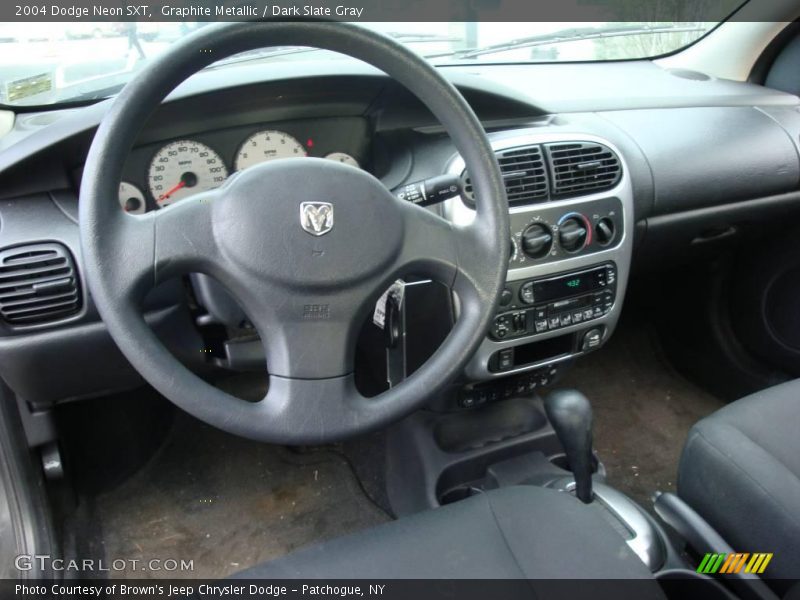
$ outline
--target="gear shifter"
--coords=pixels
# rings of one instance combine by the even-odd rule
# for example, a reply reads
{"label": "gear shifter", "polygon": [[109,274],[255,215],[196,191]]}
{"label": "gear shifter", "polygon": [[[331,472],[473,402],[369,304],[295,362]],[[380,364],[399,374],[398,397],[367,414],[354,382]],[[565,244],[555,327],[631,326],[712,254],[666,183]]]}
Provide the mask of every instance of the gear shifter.
{"label": "gear shifter", "polygon": [[593,498],[592,485],[593,458],[592,449],[592,410],[588,399],[578,390],[554,390],[545,399],[544,404],[546,413],[565,451],[567,460],[575,480],[577,498],[586,504],[591,503]]}

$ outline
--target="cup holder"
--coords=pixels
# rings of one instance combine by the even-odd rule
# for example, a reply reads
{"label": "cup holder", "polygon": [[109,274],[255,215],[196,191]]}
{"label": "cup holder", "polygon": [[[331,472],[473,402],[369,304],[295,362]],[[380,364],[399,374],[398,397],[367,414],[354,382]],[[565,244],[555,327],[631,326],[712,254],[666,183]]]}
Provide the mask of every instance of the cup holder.
{"label": "cup holder", "polygon": [[469,485],[465,485],[452,488],[443,493],[439,498],[439,504],[443,506],[444,505],[451,504],[479,494],[483,493],[483,490],[477,487]]}

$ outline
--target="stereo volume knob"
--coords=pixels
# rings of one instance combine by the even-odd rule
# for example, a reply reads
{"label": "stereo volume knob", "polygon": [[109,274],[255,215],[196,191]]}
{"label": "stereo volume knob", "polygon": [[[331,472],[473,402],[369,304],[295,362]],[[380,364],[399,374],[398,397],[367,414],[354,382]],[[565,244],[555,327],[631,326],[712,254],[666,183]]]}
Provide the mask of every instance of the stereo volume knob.
{"label": "stereo volume knob", "polygon": [[562,248],[568,252],[575,252],[581,250],[585,246],[589,232],[583,220],[576,216],[566,218],[559,226],[559,243]]}
{"label": "stereo volume knob", "polygon": [[522,250],[529,258],[541,258],[548,254],[552,246],[553,238],[551,231],[546,225],[539,223],[534,223],[527,227],[523,232],[521,238],[521,244]]}

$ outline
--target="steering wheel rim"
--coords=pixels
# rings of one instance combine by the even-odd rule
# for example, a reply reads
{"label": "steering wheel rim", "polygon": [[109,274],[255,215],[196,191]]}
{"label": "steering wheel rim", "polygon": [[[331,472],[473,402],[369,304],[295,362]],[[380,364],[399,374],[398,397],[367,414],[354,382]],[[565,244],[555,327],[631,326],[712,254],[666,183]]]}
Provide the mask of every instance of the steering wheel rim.
{"label": "steering wheel rim", "polygon": [[[259,21],[211,26],[180,42],[140,71],[117,96],[95,135],[85,166],[80,192],[79,217],[85,277],[98,310],[116,344],[145,380],[179,407],[205,422],[238,435],[271,443],[304,444],[331,442],[382,427],[418,408],[458,374],[484,338],[505,281],[509,240],[507,205],[501,172],[482,126],[460,93],[423,59],[390,38],[351,24],[319,21]],[[458,227],[422,208],[397,200],[373,176],[330,161],[308,159],[271,161],[234,175],[217,190],[200,193],[159,211],[133,216],[121,211],[115,197],[123,166],[142,124],[172,89],[191,75],[219,59],[266,45],[303,45],[344,53],[381,69],[416,95],[443,125],[470,172],[476,200],[476,218],[470,226]],[[191,271],[206,273],[220,280],[242,304],[264,342],[270,376],[269,391],[262,401],[249,404],[204,382],[172,356],[147,325],[138,307],[147,291],[165,279]],[[446,283],[458,295],[460,312],[452,331],[432,357],[405,381],[374,398],[365,399],[355,388],[352,371],[354,333],[381,291],[397,277],[418,273]],[[299,202],[331,199],[336,213],[330,234],[316,237],[302,231],[296,215]],[[293,195],[299,184],[302,197],[263,200],[259,194],[268,180],[278,196]]]}

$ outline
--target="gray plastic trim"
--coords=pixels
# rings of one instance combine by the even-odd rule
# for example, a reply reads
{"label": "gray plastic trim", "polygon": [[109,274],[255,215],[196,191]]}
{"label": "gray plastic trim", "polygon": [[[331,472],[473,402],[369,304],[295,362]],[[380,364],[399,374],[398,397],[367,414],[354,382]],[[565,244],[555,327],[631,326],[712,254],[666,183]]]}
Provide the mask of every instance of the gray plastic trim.
{"label": "gray plastic trim", "polygon": [[[653,523],[645,517],[640,508],[626,495],[604,483],[592,481],[592,490],[596,502],[621,522],[630,533],[631,537],[625,541],[631,549],[653,573],[657,571],[665,564],[666,552],[663,541]],[[573,493],[576,486],[575,481],[569,478],[554,483],[550,486],[566,493]]]}
{"label": "gray plastic trim", "polygon": [[[530,214],[532,219],[541,209],[564,208],[564,212],[583,209],[602,199],[616,197],[622,201],[624,225],[622,235],[616,246],[592,254],[566,258],[558,261],[512,269],[508,270],[507,281],[542,277],[585,268],[612,261],[617,265],[617,291],[616,300],[609,314],[587,323],[565,327],[557,330],[504,341],[494,341],[486,338],[465,368],[465,375],[472,380],[482,380],[501,377],[526,372],[578,356],[581,352],[565,355],[506,371],[494,373],[488,367],[490,357],[499,350],[567,334],[602,325],[606,327],[603,344],[614,331],[620,315],[629,276],[633,245],[634,215],[634,196],[628,167],[625,157],[618,147],[606,139],[586,133],[551,133],[534,130],[521,130],[518,135],[510,136],[506,133],[501,137],[490,135],[490,142],[494,150],[498,151],[521,146],[554,142],[583,141],[596,142],[607,146],[617,154],[622,165],[622,176],[615,187],[606,191],[581,197],[510,208],[510,215]],[[444,215],[457,225],[467,225],[474,219],[475,211],[468,207],[461,198],[450,199],[444,206]],[[464,168],[464,161],[457,154],[449,161],[447,173],[460,175]]]}

